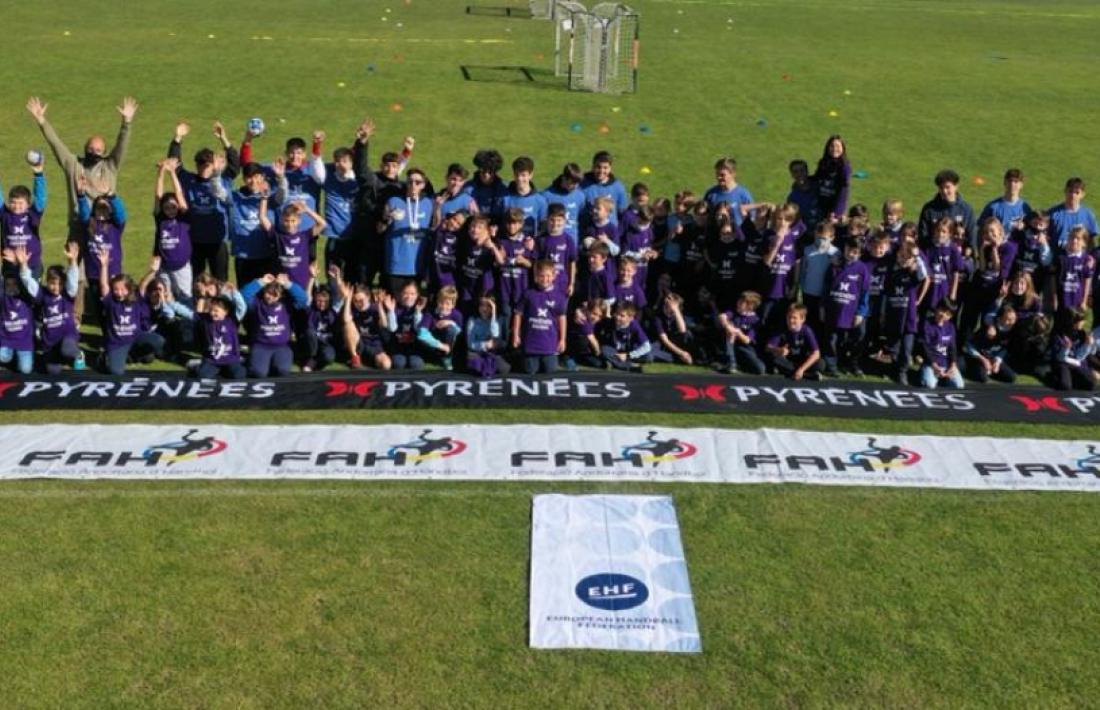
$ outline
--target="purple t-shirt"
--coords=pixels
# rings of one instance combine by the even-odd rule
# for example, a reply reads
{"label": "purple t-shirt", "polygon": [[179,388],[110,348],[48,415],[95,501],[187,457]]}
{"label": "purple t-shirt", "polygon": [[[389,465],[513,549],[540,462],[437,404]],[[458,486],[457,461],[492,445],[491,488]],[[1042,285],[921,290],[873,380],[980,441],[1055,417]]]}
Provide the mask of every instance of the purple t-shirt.
{"label": "purple t-shirt", "polygon": [[[782,239],[770,266],[765,268],[762,278],[761,293],[765,299],[780,299],[785,297],[789,275],[797,259],[796,236],[789,231]],[[771,239],[779,239],[778,235],[771,235]]]}
{"label": "purple t-shirt", "polygon": [[434,291],[446,286],[455,286],[456,254],[458,235],[454,232],[440,228],[434,233],[432,259],[429,268],[429,283]]}
{"label": "purple t-shirt", "polygon": [[1011,274],[1017,251],[1017,246],[1014,242],[1006,241],[997,247],[1000,263],[999,268],[993,268],[991,264],[984,268],[979,268],[976,274],[976,279],[981,289],[990,293],[993,297],[997,296],[1002,285],[1007,282]]}
{"label": "purple t-shirt", "polygon": [[558,318],[565,315],[566,298],[555,289],[545,290],[531,289],[527,291],[518,309],[522,315],[521,336],[521,346],[525,355],[556,355],[560,335]]}
{"label": "purple t-shirt", "polygon": [[950,286],[955,274],[961,274],[965,267],[961,250],[954,244],[949,242],[945,245],[934,245],[922,254],[931,280],[928,303],[934,307],[950,296]]}
{"label": "purple t-shirt", "polygon": [[499,267],[499,288],[501,303],[515,307],[522,299],[524,294],[528,288],[528,280],[529,268],[513,262],[518,257],[523,257],[534,262],[534,250],[525,247],[525,238],[518,239],[506,238],[502,240],[501,245],[505,253],[505,263]]}
{"label": "purple t-shirt", "polygon": [[749,338],[749,345],[756,344],[757,336],[756,330],[759,324],[760,319],[756,312],[742,313],[735,311],[727,311],[725,315],[730,324],[739,329],[743,334]]}
{"label": "purple t-shirt", "polygon": [[577,245],[566,233],[555,236],[548,234],[544,235],[537,246],[537,255],[539,260],[548,260],[554,263],[555,271],[555,277],[554,288],[564,297],[567,291],[570,265],[575,263],[577,259]]}
{"label": "purple t-shirt", "polygon": [[382,326],[380,320],[380,310],[375,304],[371,304],[367,309],[360,311],[352,306],[351,311],[352,319],[360,335],[360,342],[372,348],[380,348],[382,344]]}
{"label": "purple t-shirt", "polygon": [[826,323],[834,328],[847,329],[854,327],[854,320],[859,311],[860,305],[868,291],[870,282],[870,273],[865,263],[857,260],[834,265],[830,271],[829,289],[825,303]]}
{"label": "purple t-shirt", "polygon": [[459,303],[475,303],[481,296],[492,293],[494,288],[493,266],[495,262],[495,257],[487,245],[477,245],[470,241],[465,241],[459,250],[457,259],[456,284],[459,291]]}
{"label": "purple t-shirt", "polygon": [[817,339],[809,326],[803,325],[799,330],[792,330],[788,329],[770,339],[768,345],[774,347],[788,347],[787,359],[793,362],[800,363],[806,360],[811,354],[819,349]]}
{"label": "purple t-shirt", "polygon": [[208,313],[197,314],[200,338],[203,348],[202,355],[205,362],[220,366],[240,363],[241,359],[239,346],[238,325],[235,319],[227,317],[215,322]]}
{"label": "purple t-shirt", "polygon": [[270,232],[278,258],[281,273],[287,274],[292,281],[304,289],[308,287],[311,276],[309,268],[309,250],[312,233],[309,229],[288,234],[277,228]]}
{"label": "purple t-shirt", "polygon": [[41,256],[42,248],[39,233],[42,212],[32,206],[25,212],[21,214],[15,214],[5,205],[0,204],[0,246],[5,249],[23,247],[27,250],[29,257],[29,265],[31,269],[38,269],[42,264]]}
{"label": "purple t-shirt", "polygon": [[895,260],[891,255],[887,254],[880,257],[875,257],[869,254],[865,254],[861,257],[861,261],[867,265],[870,275],[869,292],[872,299],[880,297],[885,293],[886,283],[889,274]]}
{"label": "purple t-shirt", "polygon": [[711,265],[711,274],[715,282],[716,288],[725,289],[735,288],[740,283],[745,283],[742,278],[743,266],[743,251],[746,245],[743,239],[735,238],[729,241],[724,241],[717,239],[707,247],[707,257]]}
{"label": "purple t-shirt", "polygon": [[1076,308],[1083,305],[1085,286],[1094,275],[1095,263],[1092,257],[1084,251],[1078,254],[1062,254],[1058,261],[1058,277],[1057,282],[1059,302],[1059,306],[1063,308]]}
{"label": "purple t-shirt", "polygon": [[644,291],[639,284],[639,279],[637,273],[631,283],[624,285],[619,281],[614,285],[613,294],[616,304],[628,303],[634,305],[640,312],[647,305],[647,301]]}
{"label": "purple t-shirt", "polygon": [[182,219],[168,219],[161,217],[156,217],[154,254],[161,258],[162,268],[167,271],[175,271],[189,264],[192,250],[189,223]]}
{"label": "purple t-shirt", "polygon": [[283,346],[289,344],[291,332],[290,324],[291,320],[290,313],[285,302],[281,300],[272,305],[267,305],[261,292],[253,299],[249,312],[249,329],[252,345],[275,346]]}
{"label": "purple t-shirt", "polygon": [[580,294],[590,303],[596,299],[608,299],[614,297],[616,276],[615,271],[609,259],[600,271],[589,271],[584,278],[584,284]]}
{"label": "purple t-shirt", "polygon": [[100,274],[100,264],[97,254],[105,249],[109,252],[108,268],[110,276],[122,273],[122,266],[123,256],[121,238],[124,230],[111,221],[93,220],[91,224],[92,232],[85,237],[83,255],[84,266],[88,282],[94,284],[98,282]]}
{"label": "purple t-shirt", "polygon": [[887,278],[886,289],[886,330],[890,335],[917,334],[917,300],[922,282],[916,270],[894,265]]}
{"label": "purple t-shirt", "polygon": [[955,327],[950,320],[945,321],[942,325],[938,325],[934,320],[930,319],[924,323],[922,333],[922,343],[925,354],[937,367],[946,368],[955,361],[956,331]]}
{"label": "purple t-shirt", "polygon": [[56,296],[49,293],[44,287],[40,287],[37,298],[38,313],[42,326],[41,340],[44,348],[51,348],[67,337],[77,338],[79,336],[75,316],[74,299],[63,290]]}
{"label": "purple t-shirt", "polygon": [[149,330],[150,324],[150,313],[147,305],[140,296],[131,301],[120,301],[110,294],[102,299],[103,319],[102,326],[106,341],[106,346],[108,350],[132,344],[138,336]]}
{"label": "purple t-shirt", "polygon": [[32,306],[29,298],[23,295],[10,295],[4,294],[2,303],[3,315],[0,324],[0,346],[6,347],[19,351],[29,351],[34,349],[34,316]]}
{"label": "purple t-shirt", "polygon": [[618,327],[614,319],[606,319],[601,325],[598,334],[598,340],[602,346],[611,346],[617,353],[628,353],[649,342],[649,340],[637,319],[632,320],[628,326],[624,328]]}

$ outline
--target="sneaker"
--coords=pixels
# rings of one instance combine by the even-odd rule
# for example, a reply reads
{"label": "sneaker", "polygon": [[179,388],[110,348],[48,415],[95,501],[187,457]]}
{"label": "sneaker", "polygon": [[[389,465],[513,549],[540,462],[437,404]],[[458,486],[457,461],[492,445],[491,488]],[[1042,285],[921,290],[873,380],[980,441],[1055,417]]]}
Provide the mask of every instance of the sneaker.
{"label": "sneaker", "polygon": [[84,354],[81,350],[74,360],[72,367],[73,371],[80,371],[85,370],[87,366]]}
{"label": "sneaker", "polygon": [[453,371],[453,360],[451,356],[446,356],[442,358],[442,366],[444,370],[449,371]]}
{"label": "sneaker", "polygon": [[822,381],[822,374],[816,371],[806,372],[803,379],[810,381]]}
{"label": "sneaker", "polygon": [[566,358],[563,365],[566,370],[570,372],[574,372],[578,370],[577,362],[572,358]]}
{"label": "sneaker", "polygon": [[358,353],[351,356],[348,365],[349,369],[362,369],[363,367],[361,357]]}
{"label": "sneaker", "polygon": [[714,371],[718,374],[729,375],[736,374],[738,370],[734,367],[729,365],[719,365],[714,367]]}
{"label": "sneaker", "polygon": [[316,360],[312,359],[307,360],[302,367],[302,372],[313,372],[316,368]]}

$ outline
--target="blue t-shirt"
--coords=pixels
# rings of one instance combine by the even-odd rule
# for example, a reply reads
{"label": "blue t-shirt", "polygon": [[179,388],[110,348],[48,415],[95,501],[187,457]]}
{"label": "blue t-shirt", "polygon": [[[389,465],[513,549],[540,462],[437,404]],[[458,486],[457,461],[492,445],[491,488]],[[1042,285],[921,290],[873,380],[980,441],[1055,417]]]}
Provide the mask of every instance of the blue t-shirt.
{"label": "blue t-shirt", "polygon": [[1052,240],[1057,247],[1064,248],[1070,233],[1075,226],[1084,226],[1091,237],[1097,235],[1098,227],[1095,215],[1091,209],[1082,204],[1076,211],[1070,211],[1063,203],[1049,209],[1050,226],[1049,230]]}
{"label": "blue t-shirt", "polygon": [[525,196],[510,190],[503,200],[503,211],[516,208],[524,212],[524,220],[523,233],[527,236],[535,236],[538,232],[539,226],[545,221],[548,207],[545,197],[540,193],[533,190]]}
{"label": "blue t-shirt", "polygon": [[417,275],[421,263],[422,253],[426,246],[433,209],[433,201],[427,197],[411,198],[394,196],[390,198],[386,205],[386,213],[391,222],[386,233],[385,248],[385,273],[390,275],[409,276]]}
{"label": "blue t-shirt", "polygon": [[[342,239],[351,237],[352,214],[358,191],[358,181],[353,177],[346,179],[341,179],[334,164],[330,163],[326,166],[326,176],[323,188],[325,198],[323,215],[326,223],[323,233],[326,237],[333,239]],[[302,225],[301,229],[309,229]]]}
{"label": "blue t-shirt", "polygon": [[619,214],[629,206],[629,200],[626,190],[621,181],[616,178],[611,179],[605,183],[599,183],[588,173],[582,182],[580,188],[585,197],[586,207],[591,208],[597,198],[604,196],[611,197],[615,205],[615,209],[610,218],[613,224],[617,224]]}
{"label": "blue t-shirt", "polygon": [[545,199],[548,205],[559,204],[564,205],[566,220],[565,233],[569,235],[576,244],[579,229],[581,212],[585,205],[586,199],[585,195],[578,187],[569,192],[564,192],[552,186],[541,193]]}
{"label": "blue t-shirt", "polygon": [[988,203],[983,209],[978,220],[979,224],[983,223],[988,217],[995,217],[1002,225],[1007,234],[1014,229],[1013,223],[1018,220],[1024,221],[1027,215],[1033,211],[1030,206],[1022,197],[1013,202],[1009,202],[1002,196]]}
{"label": "blue t-shirt", "polygon": [[731,190],[724,190],[715,184],[706,192],[704,198],[707,204],[713,207],[722,203],[731,205],[731,217],[736,225],[740,226],[742,219],[739,207],[743,204],[749,204],[753,202],[753,198],[750,192],[742,185],[737,185]]}

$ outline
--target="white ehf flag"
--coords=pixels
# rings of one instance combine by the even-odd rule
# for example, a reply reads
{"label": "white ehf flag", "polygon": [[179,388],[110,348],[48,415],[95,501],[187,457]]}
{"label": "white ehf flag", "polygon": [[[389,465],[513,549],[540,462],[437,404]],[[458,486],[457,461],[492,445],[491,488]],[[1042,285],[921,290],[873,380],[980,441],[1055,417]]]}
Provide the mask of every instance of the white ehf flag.
{"label": "white ehf flag", "polygon": [[663,496],[579,495],[538,495],[533,504],[530,622],[530,645],[535,648],[587,648],[642,651],[701,652],[701,643],[673,499]]}

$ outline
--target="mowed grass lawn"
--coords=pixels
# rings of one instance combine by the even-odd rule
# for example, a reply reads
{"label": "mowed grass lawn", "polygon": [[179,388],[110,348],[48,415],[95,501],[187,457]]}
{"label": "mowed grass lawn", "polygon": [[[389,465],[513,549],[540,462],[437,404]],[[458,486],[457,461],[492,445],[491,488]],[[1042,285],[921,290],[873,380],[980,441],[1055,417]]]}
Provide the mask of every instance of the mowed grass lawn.
{"label": "mowed grass lawn", "polygon": [[[1087,705],[1098,697],[1100,497],[1078,494],[980,493],[782,486],[705,487],[685,485],[17,482],[0,484],[0,704],[8,706],[418,706],[1041,705]],[[554,50],[548,23],[467,16],[460,0],[226,4],[202,2],[89,5],[67,1],[6,7],[2,17],[20,46],[0,61],[0,178],[7,187],[28,177],[21,153],[44,143],[21,105],[33,93],[50,101],[50,118],[74,149],[92,131],[114,136],[118,98],[132,93],[142,102],[121,187],[133,215],[126,237],[126,266],[139,273],[150,250],[152,169],[181,117],[195,126],[184,155],[206,144],[209,123],[220,117],[238,137],[247,118],[262,115],[269,129],[256,148],[269,159],[289,136],[326,128],[332,148],[368,113],[380,124],[375,147],[389,149],[410,133],[419,139],[416,160],[434,176],[484,145],[535,156],[540,186],[564,163],[608,147],[625,182],[644,177],[658,195],[709,186],[714,158],[733,153],[741,164],[741,179],[759,199],[783,199],[791,157],[816,158],[828,133],[847,137],[855,166],[870,176],[854,184],[853,197],[876,208],[887,196],[903,199],[912,218],[932,192],[931,174],[948,165],[964,174],[964,196],[978,207],[993,196],[1005,167],[1023,167],[1032,204],[1053,204],[1070,174],[1100,181],[1100,80],[1094,55],[1100,8],[1093,2],[637,2],[643,16],[641,92],[623,98],[568,93],[546,77]],[[550,491],[667,493],[676,498],[706,651],[695,657],[528,650],[526,632],[530,495]],[[11,422],[224,422],[228,423],[553,422],[739,427],[778,426],[875,432],[1090,438],[1090,428],[689,415],[495,412],[14,413]],[[461,64],[540,68],[533,83],[462,81]],[[52,202],[45,224],[47,256],[59,257],[64,221],[61,174],[50,160]]]}

